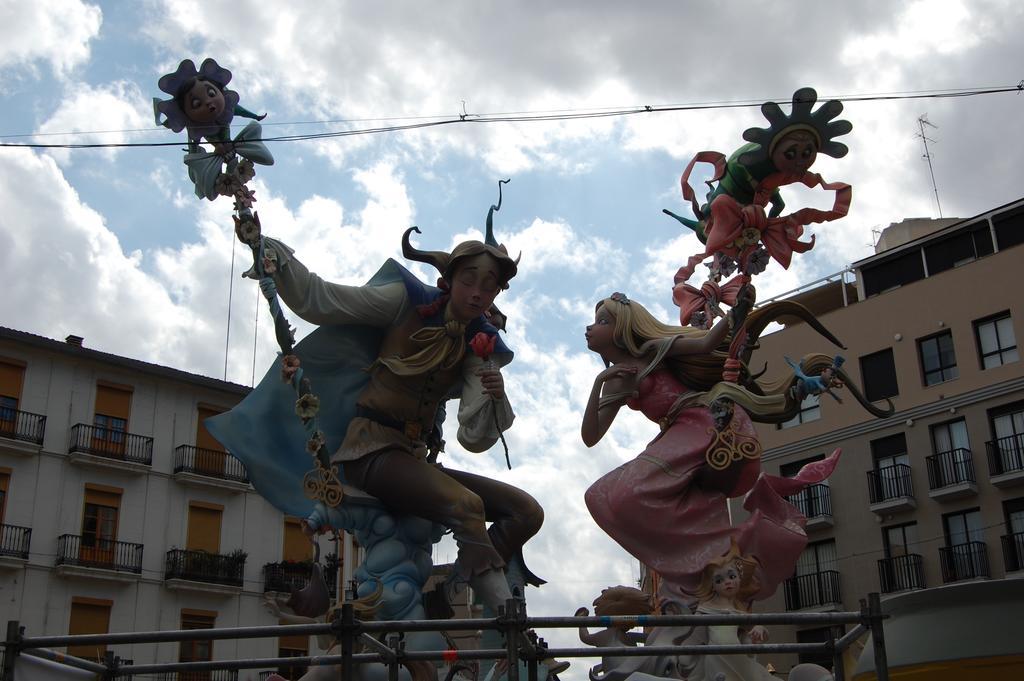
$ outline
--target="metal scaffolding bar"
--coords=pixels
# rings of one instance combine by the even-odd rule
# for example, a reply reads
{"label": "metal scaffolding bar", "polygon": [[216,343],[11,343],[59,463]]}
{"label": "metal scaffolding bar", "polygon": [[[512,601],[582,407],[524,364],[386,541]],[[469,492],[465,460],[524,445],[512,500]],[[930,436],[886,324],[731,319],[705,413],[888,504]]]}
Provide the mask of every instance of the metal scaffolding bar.
{"label": "metal scaffolding bar", "polygon": [[[25,637],[17,622],[8,623],[2,681],[13,681],[14,658],[21,652],[65,662],[111,678],[171,671],[202,671],[251,669],[281,666],[341,666],[342,678],[350,678],[356,665],[368,663],[387,663],[389,680],[397,677],[398,665],[412,661],[507,660],[509,681],[519,681],[519,660],[527,662],[527,681],[536,681],[538,661],[549,657],[570,658],[623,657],[669,655],[719,655],[773,653],[824,653],[832,657],[838,669],[842,668],[842,651],[869,630],[875,641],[876,668],[879,681],[889,681],[881,626],[884,619],[877,594],[871,594],[869,601],[862,601],[861,612],[757,614],[560,617],[528,617],[522,602],[512,599],[496,618],[367,622],[356,620],[352,604],[343,604],[332,623],[62,636]],[[780,624],[858,625],[840,638],[818,643],[764,643],[758,644],[547,648],[531,630],[585,626],[609,627],[618,624],[648,627]],[[331,633],[340,644],[340,655],[285,657],[127,665],[111,654],[103,665],[45,650],[50,647],[73,645],[106,645],[228,639],[267,638],[288,635],[306,635]],[[482,630],[499,630],[506,636],[504,649],[411,651],[404,650],[398,632]],[[391,633],[385,645],[370,634]],[[373,652],[355,652],[358,642]]]}

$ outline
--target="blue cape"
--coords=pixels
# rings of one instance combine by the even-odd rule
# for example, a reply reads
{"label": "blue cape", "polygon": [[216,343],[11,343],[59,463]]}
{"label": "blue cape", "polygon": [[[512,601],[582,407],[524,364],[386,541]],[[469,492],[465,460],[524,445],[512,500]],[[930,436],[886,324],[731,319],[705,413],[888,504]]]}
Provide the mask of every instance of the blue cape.
{"label": "blue cape", "polygon": [[[304,495],[302,482],[306,473],[314,468],[312,456],[305,448],[309,436],[294,409],[297,396],[292,386],[281,381],[279,360],[271,366],[257,387],[232,410],[204,421],[208,430],[230,453],[242,462],[255,489],[276,508],[286,514],[302,518],[311,514],[315,502]],[[328,451],[333,453],[340,447],[355,411],[356,398],[369,381],[370,374],[364,370],[378,358],[379,348],[387,329],[363,325],[347,324],[320,326],[296,345],[293,352],[300,360],[304,375],[310,379],[312,390],[320,399],[319,419]],[[412,306],[431,303],[443,293],[440,289],[423,283],[396,261],[389,258],[366,285],[379,286],[402,281]],[[481,331],[497,336],[494,354],[511,359],[512,353],[497,334],[497,329],[480,316],[467,326],[466,342]],[[427,326],[443,325],[443,306],[437,314],[424,320]]]}

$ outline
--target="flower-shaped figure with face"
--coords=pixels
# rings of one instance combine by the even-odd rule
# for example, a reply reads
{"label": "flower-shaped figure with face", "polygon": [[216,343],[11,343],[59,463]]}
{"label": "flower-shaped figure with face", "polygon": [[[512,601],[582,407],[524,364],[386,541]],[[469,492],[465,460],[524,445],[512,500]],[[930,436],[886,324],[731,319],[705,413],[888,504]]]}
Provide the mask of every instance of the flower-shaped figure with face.
{"label": "flower-shaped figure with face", "polygon": [[[190,143],[198,143],[205,137],[215,143],[229,140],[229,126],[235,114],[260,121],[265,116],[258,116],[240,106],[238,93],[226,87],[233,77],[230,71],[218,65],[214,59],[206,58],[198,70],[190,59],[183,60],[174,72],[163,76],[158,82],[159,89],[172,97],[166,100],[154,99],[154,108],[157,122],[175,132],[187,131]],[[165,117],[163,121],[159,120],[161,115]]]}

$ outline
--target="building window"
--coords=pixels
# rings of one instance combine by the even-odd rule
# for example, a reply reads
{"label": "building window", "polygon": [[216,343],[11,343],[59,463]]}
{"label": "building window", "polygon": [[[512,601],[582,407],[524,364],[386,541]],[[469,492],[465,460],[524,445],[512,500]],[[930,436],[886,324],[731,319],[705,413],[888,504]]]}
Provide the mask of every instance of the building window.
{"label": "building window", "polygon": [[993,476],[1014,471],[1024,470],[1024,406],[1020,402],[1008,406],[1000,407],[996,413],[990,413],[992,421],[992,429],[995,439],[990,444],[989,456]]}
{"label": "building window", "polygon": [[970,444],[965,419],[961,419],[939,424],[931,427],[934,454],[928,458],[930,489],[936,489],[954,484],[974,481],[974,474]]}
{"label": "building window", "polygon": [[186,544],[186,548],[191,551],[203,551],[213,554],[219,554],[222,525],[223,506],[204,502],[190,501],[188,508],[188,518]]}
{"label": "building window", "polygon": [[913,493],[910,464],[904,435],[900,433],[895,435],[875,440],[870,443],[872,452],[873,468],[869,475],[871,504],[905,497],[912,497]]}
{"label": "building window", "polygon": [[860,362],[862,379],[866,400],[873,402],[898,395],[899,391],[892,349],[887,347],[886,349],[861,357]]}
{"label": "building window", "polygon": [[[283,636],[279,638],[278,657],[303,657],[308,655],[309,651],[309,636]],[[291,681],[296,681],[306,673],[308,667],[295,665],[297,666],[283,666],[278,668],[278,674]],[[279,624],[289,624],[289,622],[282,620]]]}
{"label": "building window", "polygon": [[0,360],[0,437],[15,435],[17,427],[17,412],[22,389],[24,367],[10,362]]}
{"label": "building window", "polygon": [[[843,627],[823,627],[798,631],[796,634],[798,643],[821,643],[840,638],[843,634]],[[802,652],[797,655],[800,664],[816,664],[832,671],[833,661],[832,656],[825,652]]]}
{"label": "building window", "polygon": [[[68,631],[68,635],[93,634],[102,634],[109,633],[110,615],[113,601],[90,598],[73,597],[71,606]],[[67,650],[68,654],[100,663],[106,655],[106,644],[93,644],[80,646],[68,646]]]}
{"label": "building window", "polygon": [[102,565],[114,565],[116,557],[116,546],[121,490],[97,485],[86,485],[79,559],[90,563]]}
{"label": "building window", "polygon": [[821,419],[820,395],[807,395],[801,403],[798,413],[791,419],[778,425],[777,429],[786,429],[801,424]]}
{"label": "building window", "polygon": [[837,603],[841,603],[839,583],[839,574],[836,570],[836,545],[834,539],[809,544],[801,554],[797,563],[794,576],[786,582],[785,593],[788,611]]}
{"label": "building window", "polygon": [[929,386],[958,378],[958,372],[952,336],[948,330],[939,334],[926,338],[918,340],[918,347],[925,385]]}
{"label": "building window", "polygon": [[1007,572],[1015,572],[1024,570],[1024,498],[1018,498],[1003,502],[1007,534],[1002,538],[1005,568]]}
{"label": "building window", "polygon": [[[0,524],[2,524],[5,516],[5,507],[11,472],[11,469],[4,468],[0,468]],[[3,546],[0,546],[0,550],[2,550]]]}
{"label": "building window", "polygon": [[[785,498],[808,519],[832,515],[828,481],[826,478],[819,483],[811,485]],[[825,457],[823,453],[812,457],[780,465],[780,476],[789,478],[797,475],[804,466],[813,462],[822,461]]]}
{"label": "building window", "polygon": [[92,441],[92,447],[99,451],[114,454],[123,454],[125,449],[125,436],[129,416],[132,393],[130,388],[101,383],[97,387],[94,414],[94,427]]}
{"label": "building window", "polygon": [[884,559],[879,561],[880,582],[883,593],[891,593],[925,587],[922,558],[917,552],[918,544],[917,526],[915,522],[883,528]]}
{"label": "building window", "polygon": [[1003,313],[994,317],[973,322],[982,368],[987,369],[1018,361],[1019,357],[1012,324],[1012,320],[1009,313]]}
{"label": "building window", "polygon": [[[196,640],[194,641],[182,641],[179,645],[179,662],[185,662],[211,661],[212,657],[213,640]],[[185,609],[181,609],[181,630],[207,629],[214,628],[217,614],[216,612]],[[196,676],[197,679],[208,677]]]}
{"label": "building window", "polygon": [[984,530],[979,509],[970,509],[943,516],[946,545],[944,549],[940,551],[941,565],[944,581],[948,582],[989,576],[987,552],[984,542]]}

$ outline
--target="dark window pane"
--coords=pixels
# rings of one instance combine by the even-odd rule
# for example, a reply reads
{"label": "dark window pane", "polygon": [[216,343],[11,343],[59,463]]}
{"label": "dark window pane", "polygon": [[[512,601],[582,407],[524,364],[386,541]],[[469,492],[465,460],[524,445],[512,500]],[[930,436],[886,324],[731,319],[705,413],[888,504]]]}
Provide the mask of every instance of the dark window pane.
{"label": "dark window pane", "polygon": [[861,271],[864,280],[865,292],[867,296],[872,296],[892,288],[910,283],[924,278],[924,268],[920,250],[914,249],[907,253],[890,260],[864,267]]}
{"label": "dark window pane", "polygon": [[894,360],[891,348],[883,350],[860,358],[862,381],[866,398],[870,401],[876,401],[899,394]]}

